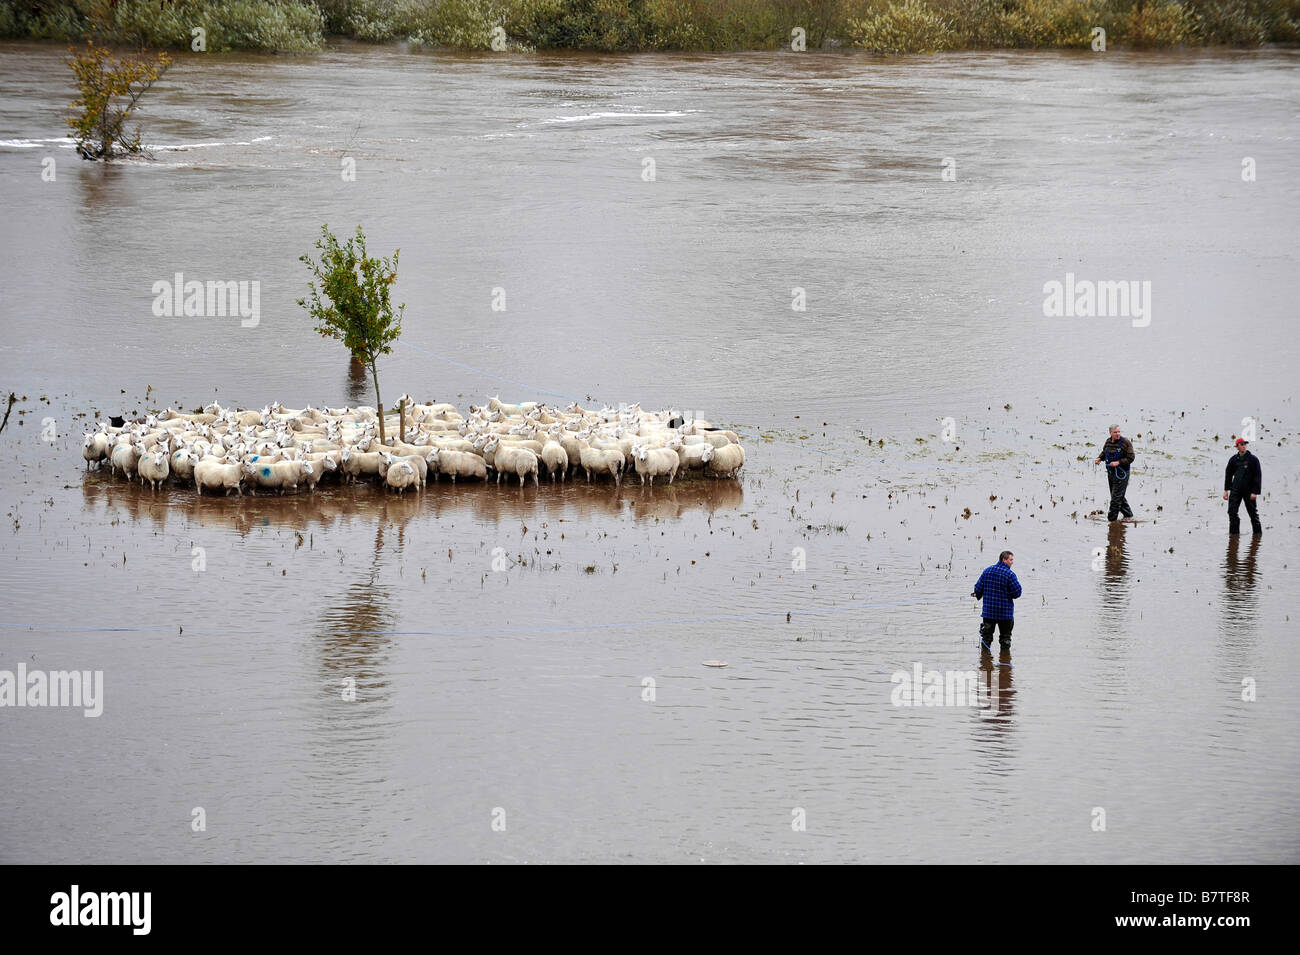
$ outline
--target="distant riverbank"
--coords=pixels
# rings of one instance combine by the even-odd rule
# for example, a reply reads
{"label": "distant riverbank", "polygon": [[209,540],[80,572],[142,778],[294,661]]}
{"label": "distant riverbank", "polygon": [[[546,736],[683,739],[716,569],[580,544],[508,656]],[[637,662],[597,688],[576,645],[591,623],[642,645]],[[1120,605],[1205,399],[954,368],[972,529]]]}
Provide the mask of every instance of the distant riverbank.
{"label": "distant riverbank", "polygon": [[566,49],[614,52],[854,48],[885,54],[924,53],[956,49],[1162,47],[1205,45],[1253,46],[1300,42],[1300,0],[865,0],[116,0],[0,0],[0,38],[76,40],[92,31],[101,42],[158,48],[308,52],[320,50],[329,36],[379,43],[406,41],[419,45],[466,50],[531,50]]}

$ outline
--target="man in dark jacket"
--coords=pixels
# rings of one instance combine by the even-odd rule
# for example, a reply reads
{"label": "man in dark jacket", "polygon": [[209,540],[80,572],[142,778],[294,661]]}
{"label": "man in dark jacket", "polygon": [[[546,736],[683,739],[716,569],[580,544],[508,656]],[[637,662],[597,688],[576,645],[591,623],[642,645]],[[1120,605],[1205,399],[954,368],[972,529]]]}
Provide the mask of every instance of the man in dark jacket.
{"label": "man in dark jacket", "polygon": [[1134,516],[1125,496],[1129,477],[1129,472],[1135,456],[1134,450],[1130,441],[1122,436],[1120,426],[1114,423],[1110,428],[1110,433],[1095,463],[1106,463],[1110,494],[1108,520],[1116,521],[1118,513],[1129,519]]}
{"label": "man in dark jacket", "polygon": [[1022,595],[1022,587],[1012,569],[1014,555],[1009,551],[1002,551],[998,563],[983,570],[971,596],[983,600],[980,633],[981,644],[989,648],[995,625],[997,626],[1000,644],[1003,649],[1009,649],[1014,615],[1013,601]]}
{"label": "man in dark jacket", "polygon": [[1224,497],[1229,503],[1230,536],[1240,534],[1239,508],[1243,501],[1252,524],[1253,535],[1262,535],[1262,527],[1257,513],[1256,498],[1262,491],[1262,470],[1258,459],[1247,450],[1248,443],[1243,437],[1236,441],[1237,452],[1229,461],[1226,467]]}

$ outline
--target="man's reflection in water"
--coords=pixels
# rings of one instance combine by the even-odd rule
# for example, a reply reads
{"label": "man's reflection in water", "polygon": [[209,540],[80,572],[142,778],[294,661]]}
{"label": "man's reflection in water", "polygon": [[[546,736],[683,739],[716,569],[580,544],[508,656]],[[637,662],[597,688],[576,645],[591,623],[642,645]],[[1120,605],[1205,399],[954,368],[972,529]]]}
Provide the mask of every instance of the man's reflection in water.
{"label": "man's reflection in water", "polygon": [[1252,536],[1243,551],[1242,538],[1238,536],[1229,536],[1224,565],[1224,591],[1222,603],[1222,621],[1220,625],[1224,646],[1232,645],[1236,649],[1245,649],[1243,638],[1253,636],[1256,621],[1258,597],[1258,587],[1256,579],[1257,559],[1262,537]]}
{"label": "man's reflection in water", "polygon": [[1095,549],[1093,553],[1093,569],[1099,577],[1101,592],[1101,600],[1098,616],[1101,625],[1100,632],[1099,653],[1104,657],[1112,655],[1122,644],[1131,593],[1130,581],[1127,575],[1129,560],[1126,543],[1127,525],[1121,522],[1110,522],[1108,529],[1105,550],[1099,554]]}
{"label": "man's reflection in water", "polygon": [[995,799],[1006,799],[1012,795],[1003,779],[1012,775],[1014,770],[1009,761],[1016,753],[1013,674],[1011,652],[1009,648],[995,651],[981,649],[980,664],[977,675],[979,708],[974,715],[973,748],[977,766],[981,772],[987,794]]}
{"label": "man's reflection in water", "polygon": [[1101,559],[1103,594],[1103,608],[1115,614],[1126,610],[1130,591],[1127,578],[1128,560],[1126,549],[1127,525],[1119,521],[1110,523],[1108,530],[1106,549]]}
{"label": "man's reflection in water", "polygon": [[983,719],[1006,723],[1013,714],[1014,689],[1012,675],[1013,671],[1010,648],[1001,648],[995,661],[993,653],[985,646],[981,649],[979,681],[980,685],[981,703],[988,703],[987,707],[982,707],[980,714]]}

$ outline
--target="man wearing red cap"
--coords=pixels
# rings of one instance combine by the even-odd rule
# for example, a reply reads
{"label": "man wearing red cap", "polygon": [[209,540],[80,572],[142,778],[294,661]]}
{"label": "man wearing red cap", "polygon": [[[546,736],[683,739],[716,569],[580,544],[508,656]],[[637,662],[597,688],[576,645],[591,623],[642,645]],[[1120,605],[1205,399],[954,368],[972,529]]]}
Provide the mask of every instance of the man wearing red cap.
{"label": "man wearing red cap", "polygon": [[1247,450],[1248,441],[1240,437],[1236,442],[1237,453],[1229,460],[1226,468],[1224,497],[1229,503],[1230,535],[1240,534],[1239,507],[1244,501],[1254,535],[1262,535],[1262,527],[1257,513],[1256,500],[1258,494],[1262,493],[1262,470],[1258,459]]}

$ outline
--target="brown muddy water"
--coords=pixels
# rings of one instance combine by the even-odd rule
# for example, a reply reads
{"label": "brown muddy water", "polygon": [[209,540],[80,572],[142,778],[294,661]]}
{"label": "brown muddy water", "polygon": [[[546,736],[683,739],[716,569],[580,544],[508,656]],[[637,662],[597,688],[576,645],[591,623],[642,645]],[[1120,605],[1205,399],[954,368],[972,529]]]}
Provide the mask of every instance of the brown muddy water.
{"label": "brown muddy water", "polygon": [[[414,861],[513,862],[1298,862],[1297,603],[1296,222],[1297,53],[975,54],[885,60],[854,56],[455,56],[353,46],[313,57],[186,57],[153,93],[141,118],[155,159],[106,167],[79,162],[61,137],[70,89],[60,47],[0,46],[0,188],[3,200],[0,390],[21,398],[0,438],[2,669],[103,671],[103,715],[67,708],[0,708],[0,858],[9,862]],[[82,468],[79,433],[90,418],[150,407],[374,402],[295,304],[320,223],[366,229],[372,253],[401,248],[402,343],[380,369],[387,394],[456,401],[588,398],[694,409],[749,436],[741,480],[660,486],[431,487],[422,497],[328,489],[312,498],[197,499],[183,487],[152,493]],[[978,572],[1009,546],[1024,586],[1010,660],[980,660],[971,587]],[[259,319],[155,317],[152,285],[185,278],[261,282]],[[1228,539],[1221,487],[1232,438],[1250,417],[1264,471],[1264,538]],[[1044,316],[1044,283],[1078,280],[1151,282],[1149,319]],[[893,706],[891,675],[917,666],[997,681],[998,709]],[[1090,462],[1113,419],[1139,450],[1128,497],[1146,523],[1110,527],[1085,516],[1105,503],[1103,477]]]}

